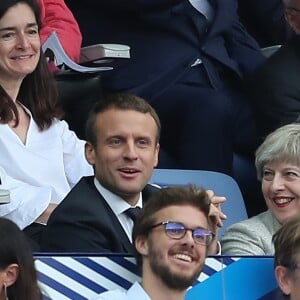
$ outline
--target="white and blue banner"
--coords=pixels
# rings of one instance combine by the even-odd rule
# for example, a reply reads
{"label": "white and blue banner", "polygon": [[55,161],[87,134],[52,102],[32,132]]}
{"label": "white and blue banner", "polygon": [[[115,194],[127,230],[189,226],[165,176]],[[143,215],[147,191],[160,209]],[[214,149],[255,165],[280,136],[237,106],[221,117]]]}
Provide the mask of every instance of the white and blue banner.
{"label": "white and blue banner", "polygon": [[[37,256],[35,261],[38,272],[39,282],[44,293],[52,300],[86,300],[94,297],[98,294],[107,290],[118,289],[127,289],[136,281],[140,278],[137,266],[133,257],[112,254],[108,256]],[[260,299],[264,300],[273,299],[277,289],[277,285],[274,276],[272,257],[230,257],[221,256],[207,258],[204,269],[198,280],[193,287],[188,290],[186,297],[187,300],[199,299],[228,300],[255,300]]]}

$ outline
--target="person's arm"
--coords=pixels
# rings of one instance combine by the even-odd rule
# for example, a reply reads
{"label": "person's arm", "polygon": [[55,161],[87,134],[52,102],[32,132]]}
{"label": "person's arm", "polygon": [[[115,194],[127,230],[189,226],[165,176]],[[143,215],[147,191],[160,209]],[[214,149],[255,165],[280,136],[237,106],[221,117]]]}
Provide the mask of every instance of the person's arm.
{"label": "person's arm", "polygon": [[237,9],[235,6],[232,10],[233,17],[232,22],[230,28],[225,35],[226,47],[229,55],[239,66],[241,72],[245,75],[252,72],[266,60],[261,51],[260,47],[254,38],[247,32],[245,28],[239,20],[237,13]]}
{"label": "person's arm", "polygon": [[225,201],[226,201],[226,198],[221,196],[215,196],[212,190],[207,190],[207,192],[211,200],[211,203],[209,215],[212,229],[213,233],[214,231],[215,236],[211,244],[208,249],[208,255],[217,255],[221,254],[221,245],[219,241],[218,240],[218,234],[219,228],[223,226],[223,225],[222,221],[227,219],[227,216],[222,212],[221,208],[221,204]]}
{"label": "person's arm", "polygon": [[77,62],[79,61],[81,45],[82,41],[82,36],[77,22],[75,18],[72,13],[63,0],[39,0],[41,11],[42,27],[40,31],[41,42],[44,43],[53,31],[56,32],[63,47],[68,56],[72,59]]}
{"label": "person's arm", "polygon": [[264,255],[266,254],[263,248],[263,242],[260,236],[259,228],[254,228],[247,222],[243,221],[230,226],[227,230],[221,240],[222,250],[222,254],[227,255]]}
{"label": "person's arm", "polygon": [[63,149],[63,160],[65,172],[68,181],[71,188],[79,181],[81,177],[86,176],[94,175],[93,167],[88,163],[85,156],[84,149],[85,141],[79,139],[74,132],[70,130],[68,124],[64,121],[58,121],[55,125],[57,130],[57,134],[59,134],[61,138]]}
{"label": "person's arm", "polygon": [[[7,175],[6,171],[0,166],[0,171],[1,183],[0,188],[8,190],[10,194],[10,202],[7,204],[2,204],[0,207],[0,216],[5,217],[13,221],[22,229],[36,221],[47,209],[50,203],[51,198],[52,194],[52,190],[50,186],[38,187],[39,186],[30,185],[19,180],[17,180]],[[42,219],[46,222],[46,218]]]}
{"label": "person's arm", "polygon": [[50,203],[43,213],[35,220],[35,222],[40,224],[47,225],[48,220],[50,217],[52,213],[57,206],[57,204],[51,203]]}

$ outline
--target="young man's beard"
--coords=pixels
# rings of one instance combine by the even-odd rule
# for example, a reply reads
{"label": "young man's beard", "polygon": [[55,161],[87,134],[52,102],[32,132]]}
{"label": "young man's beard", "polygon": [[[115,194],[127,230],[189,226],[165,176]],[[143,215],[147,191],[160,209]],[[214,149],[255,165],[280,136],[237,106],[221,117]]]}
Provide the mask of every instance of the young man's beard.
{"label": "young man's beard", "polygon": [[203,267],[203,262],[194,272],[194,273],[189,276],[184,275],[179,273],[174,274],[168,265],[161,263],[159,258],[160,256],[159,252],[153,247],[153,243],[149,243],[149,263],[152,270],[158,277],[160,277],[164,284],[170,288],[176,290],[181,291],[185,290],[193,284],[199,277]]}

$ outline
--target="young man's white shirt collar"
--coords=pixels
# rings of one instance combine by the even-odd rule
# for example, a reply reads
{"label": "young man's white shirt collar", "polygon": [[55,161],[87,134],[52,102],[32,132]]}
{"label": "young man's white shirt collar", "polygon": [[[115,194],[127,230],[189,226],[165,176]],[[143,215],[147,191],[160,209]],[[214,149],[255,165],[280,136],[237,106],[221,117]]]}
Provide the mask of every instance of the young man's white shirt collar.
{"label": "young man's white shirt collar", "polygon": [[139,282],[135,282],[127,291],[115,290],[105,292],[94,298],[91,300],[151,300],[151,299],[148,294],[147,294]]}
{"label": "young man's white shirt collar", "polygon": [[[133,224],[134,226],[132,219],[125,213],[124,213],[128,208],[133,207],[129,204],[123,199],[110,191],[101,185],[99,181],[98,181],[95,176],[94,181],[94,183],[96,188],[103,197],[114,213],[117,217],[119,221],[126,233],[130,241],[132,242],[132,234]],[[135,207],[139,207],[142,208],[142,193],[140,193],[139,199]]]}

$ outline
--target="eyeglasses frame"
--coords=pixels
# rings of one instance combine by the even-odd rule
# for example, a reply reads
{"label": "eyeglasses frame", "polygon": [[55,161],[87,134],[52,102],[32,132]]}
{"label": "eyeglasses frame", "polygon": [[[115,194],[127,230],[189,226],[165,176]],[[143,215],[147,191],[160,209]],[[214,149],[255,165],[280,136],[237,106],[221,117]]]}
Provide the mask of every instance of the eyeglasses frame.
{"label": "eyeglasses frame", "polygon": [[[149,227],[148,231],[150,231],[155,228],[163,225],[164,226],[164,230],[167,236],[171,238],[172,239],[178,240],[182,239],[186,235],[187,231],[191,231],[193,239],[194,240],[196,244],[200,244],[205,246],[209,246],[215,237],[215,234],[211,231],[205,228],[200,227],[192,229],[191,228],[187,228],[185,225],[180,222],[176,221],[162,221],[164,222],[160,222]],[[166,226],[167,224],[171,224],[169,223],[173,223],[182,225],[183,229],[185,230],[183,235],[179,238],[175,238],[174,236],[170,236],[168,233]],[[194,234],[195,230],[199,230],[200,229],[206,231],[210,234],[210,241],[209,239],[208,243],[202,243],[196,240],[194,236]]]}

